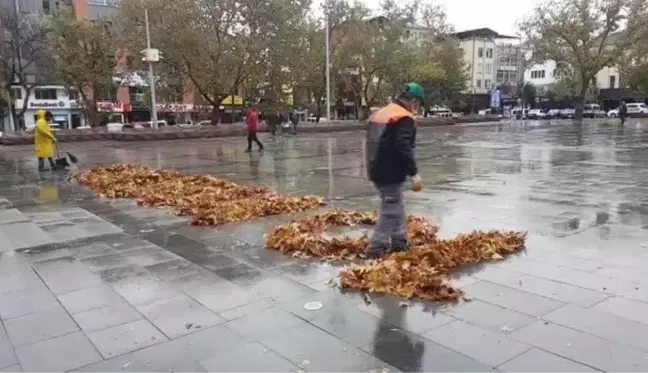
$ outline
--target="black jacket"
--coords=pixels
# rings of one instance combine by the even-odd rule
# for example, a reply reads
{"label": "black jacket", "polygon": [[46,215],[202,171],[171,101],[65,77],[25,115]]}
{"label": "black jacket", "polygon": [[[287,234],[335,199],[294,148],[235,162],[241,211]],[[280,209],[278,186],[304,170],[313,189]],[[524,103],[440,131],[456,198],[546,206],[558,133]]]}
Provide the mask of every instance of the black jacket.
{"label": "black jacket", "polygon": [[403,115],[404,106],[398,103],[389,105],[375,113],[370,118],[367,131],[367,172],[369,179],[377,185],[385,185],[403,183],[410,176],[416,175],[418,171],[414,155],[416,129],[412,115]]}

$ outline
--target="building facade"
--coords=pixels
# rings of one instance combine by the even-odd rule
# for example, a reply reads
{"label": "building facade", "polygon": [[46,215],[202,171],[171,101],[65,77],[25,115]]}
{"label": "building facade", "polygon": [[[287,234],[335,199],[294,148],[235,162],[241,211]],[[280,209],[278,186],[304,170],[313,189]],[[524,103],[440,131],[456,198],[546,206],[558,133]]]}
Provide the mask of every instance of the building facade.
{"label": "building facade", "polygon": [[[528,67],[524,73],[524,82],[532,84],[537,87],[540,91],[549,89],[552,85],[557,83],[560,78],[560,72],[555,61],[549,60],[539,64],[534,64]],[[595,83],[598,89],[608,89],[625,88],[620,86],[619,79],[619,72],[617,68],[613,66],[611,67],[605,67],[598,72],[593,83]]]}
{"label": "building facade", "polygon": [[484,95],[501,84],[519,81],[520,65],[516,53],[519,53],[519,46],[507,41],[514,40],[520,40],[516,37],[502,35],[488,28],[482,28],[455,33],[453,34],[464,54],[464,60],[467,65],[469,77],[466,86],[465,94]]}

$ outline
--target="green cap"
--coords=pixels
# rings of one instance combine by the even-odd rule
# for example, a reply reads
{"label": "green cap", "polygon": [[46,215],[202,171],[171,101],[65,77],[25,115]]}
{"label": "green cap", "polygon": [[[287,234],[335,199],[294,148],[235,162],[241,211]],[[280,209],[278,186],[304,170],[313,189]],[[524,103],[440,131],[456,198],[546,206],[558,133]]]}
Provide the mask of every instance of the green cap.
{"label": "green cap", "polygon": [[424,102],[424,90],[422,86],[417,83],[413,82],[411,82],[406,85],[406,91],[411,93],[414,97],[418,99],[422,102]]}

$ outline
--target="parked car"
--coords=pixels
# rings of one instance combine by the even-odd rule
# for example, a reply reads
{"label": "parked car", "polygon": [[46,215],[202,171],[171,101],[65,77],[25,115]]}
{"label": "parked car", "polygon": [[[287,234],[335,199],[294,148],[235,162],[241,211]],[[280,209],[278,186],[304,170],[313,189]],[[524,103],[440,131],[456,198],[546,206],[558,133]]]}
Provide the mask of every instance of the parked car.
{"label": "parked car", "polygon": [[[519,108],[513,108],[511,111],[511,117],[515,117],[517,119],[522,119],[523,117],[523,113],[522,109],[518,107]],[[524,117],[526,117],[527,116],[529,111],[528,109],[524,109]]]}
{"label": "parked car", "polygon": [[600,118],[605,117],[605,112],[603,112],[598,104],[586,104],[584,105],[583,116],[585,118]]}
{"label": "parked car", "polygon": [[627,111],[629,115],[638,114],[648,114],[648,107],[646,104],[642,103],[630,103],[626,104],[627,107]]}
{"label": "parked car", "polygon": [[570,119],[574,118],[575,113],[575,109],[571,108],[566,108],[568,109],[562,109],[559,114],[560,118],[565,119]]}
{"label": "parked car", "polygon": [[619,108],[615,108],[617,109],[612,109],[607,112],[606,116],[609,117],[614,118],[618,117],[619,113]]}
{"label": "parked car", "polygon": [[433,107],[428,110],[428,115],[432,117],[455,117],[454,113],[449,109],[445,107]]}
{"label": "parked car", "polygon": [[532,109],[528,111],[527,116],[528,119],[544,119],[546,118],[546,114],[540,109]]}
{"label": "parked car", "polygon": [[[57,131],[61,129],[60,125],[56,123],[50,123],[50,127],[52,131]],[[34,125],[26,127],[25,130],[25,131],[29,132],[33,132],[35,129],[35,123]]]}
{"label": "parked car", "polygon": [[550,109],[546,114],[546,118],[549,119],[555,119],[560,117],[560,114],[561,110],[559,109]]}

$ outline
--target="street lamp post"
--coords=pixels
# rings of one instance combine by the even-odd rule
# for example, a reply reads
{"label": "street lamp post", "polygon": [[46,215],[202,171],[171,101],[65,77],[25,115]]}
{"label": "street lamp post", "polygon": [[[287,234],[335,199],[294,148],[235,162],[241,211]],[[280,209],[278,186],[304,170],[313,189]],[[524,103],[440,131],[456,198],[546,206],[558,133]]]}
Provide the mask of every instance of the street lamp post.
{"label": "street lamp post", "polygon": [[147,53],[146,55],[148,63],[149,71],[149,81],[151,96],[151,119],[153,128],[158,128],[158,124],[157,107],[156,101],[155,80],[153,66],[153,61],[151,61],[151,46],[149,26],[148,9],[145,9],[146,38],[147,40]]}
{"label": "street lamp post", "polygon": [[329,52],[330,54],[329,39],[329,7],[328,0],[325,0],[325,44],[326,52],[325,50],[326,60],[326,114],[327,122],[330,122],[331,119],[330,114],[331,103],[330,90],[330,59]]}

